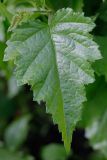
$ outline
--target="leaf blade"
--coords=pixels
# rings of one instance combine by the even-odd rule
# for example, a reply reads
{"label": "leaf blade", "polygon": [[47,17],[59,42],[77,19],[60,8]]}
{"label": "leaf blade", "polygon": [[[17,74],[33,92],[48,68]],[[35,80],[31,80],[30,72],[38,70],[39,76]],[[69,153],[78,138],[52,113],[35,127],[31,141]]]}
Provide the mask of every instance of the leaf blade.
{"label": "leaf blade", "polygon": [[39,21],[31,22],[24,24],[15,30],[10,40],[7,42],[8,46],[4,59],[7,60],[14,60],[16,67],[16,76],[17,80],[20,85],[28,83],[31,86],[34,93],[34,100],[39,102],[42,100],[46,102],[46,111],[52,114],[53,120],[55,124],[58,124],[59,131],[62,132],[62,137],[67,153],[70,149],[71,137],[73,131],[76,124],[80,119],[82,108],[82,104],[86,99],[85,93],[85,89],[84,85],[90,83],[94,82],[94,74],[90,63],[101,57],[97,44],[94,42],[88,32],[89,32],[93,29],[94,25],[90,18],[85,18],[83,14],[75,13],[72,9],[68,8],[59,10],[54,16],[50,24],[45,24]]}

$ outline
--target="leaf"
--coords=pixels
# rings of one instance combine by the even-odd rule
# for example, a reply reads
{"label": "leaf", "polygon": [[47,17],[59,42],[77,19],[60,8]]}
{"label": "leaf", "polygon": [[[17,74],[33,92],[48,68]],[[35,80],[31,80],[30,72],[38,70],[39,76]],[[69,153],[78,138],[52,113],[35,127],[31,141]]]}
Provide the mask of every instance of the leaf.
{"label": "leaf", "polygon": [[85,101],[82,117],[82,123],[84,127],[86,127],[92,125],[94,122],[95,121],[99,119],[99,117],[102,117],[106,109],[107,103],[106,99],[107,95],[107,85],[104,80],[105,79],[98,77],[100,78],[97,78],[95,83],[94,83],[89,86],[88,85],[87,92],[87,99],[88,99],[86,103]]}
{"label": "leaf", "polygon": [[25,156],[27,157],[22,156],[18,153],[11,152],[4,148],[1,148],[0,151],[0,159],[5,160],[32,160],[34,159],[30,156]]}
{"label": "leaf", "polygon": [[29,126],[28,128],[28,123],[30,119],[29,115],[25,116],[24,116],[19,119],[15,121],[9,126],[8,127],[5,132],[5,139],[6,145],[8,148],[9,149],[13,151],[18,149],[23,143],[26,138],[26,135],[27,137]]}
{"label": "leaf", "polygon": [[59,144],[52,144],[45,146],[42,150],[41,156],[42,154],[42,160],[51,160],[49,159],[54,160],[66,160],[67,159],[67,155],[63,146]]}
{"label": "leaf", "polygon": [[91,146],[92,144],[93,149],[97,150],[107,157],[107,126],[106,128],[107,122],[107,100],[106,102],[107,94],[107,85],[102,78],[100,80],[98,79],[95,84],[92,85],[92,90],[88,96],[88,100],[85,104],[85,105],[82,118],[83,124],[85,124],[86,130],[86,136],[90,141]]}
{"label": "leaf", "polygon": [[12,16],[12,15],[6,8],[6,6],[2,3],[0,1],[0,13],[3,17],[4,15],[6,19],[7,18],[10,23]]}
{"label": "leaf", "polygon": [[13,15],[15,15],[15,14],[20,12],[21,11],[25,12],[30,11],[34,8],[32,7],[35,6],[35,0],[11,0],[11,1],[9,0],[5,0],[5,3],[7,7],[9,12]]}
{"label": "leaf", "polygon": [[29,11],[31,10],[28,11],[24,12],[26,11],[21,11],[13,16],[11,23],[11,24],[8,30],[11,31],[15,29],[15,27],[16,29],[18,25],[21,25],[21,23],[29,21],[29,19],[32,19],[33,20],[40,16],[40,13],[33,13],[33,11]]}
{"label": "leaf", "polygon": [[92,145],[93,149],[98,150],[103,154],[104,154],[107,159],[107,126],[106,128],[107,124],[107,109],[102,117],[101,117],[96,121],[94,121],[94,122],[91,126],[87,127],[86,132],[86,137],[90,139],[90,144]]}
{"label": "leaf", "polygon": [[22,85],[27,83],[32,86],[32,89],[34,93],[34,100],[39,102],[42,100],[46,102],[46,109],[47,113],[51,113],[53,118],[54,123],[57,124],[59,129],[62,133],[62,139],[64,140],[64,144],[67,151],[70,149],[71,136],[77,122],[80,120],[82,107],[82,102],[86,101],[85,93],[85,89],[84,84],[92,83],[94,80],[94,74],[91,68],[91,63],[97,59],[101,58],[100,52],[99,52],[97,44],[93,40],[89,33],[93,28],[95,26],[90,18],[85,18],[83,14],[73,12],[70,8],[58,10],[49,24],[46,24],[40,21],[35,21],[24,24],[15,30],[11,38],[7,43],[8,46],[5,53],[4,60],[14,60],[16,67],[16,72],[15,72],[18,85]]}
{"label": "leaf", "polygon": [[19,91],[21,88],[16,85],[16,80],[12,75],[8,81],[8,97],[11,98],[15,97],[19,92]]}
{"label": "leaf", "polygon": [[94,38],[97,43],[99,44],[100,48],[103,58],[102,59],[95,62],[94,67],[95,70],[98,75],[104,75],[107,81],[107,37],[96,36],[95,38]]}

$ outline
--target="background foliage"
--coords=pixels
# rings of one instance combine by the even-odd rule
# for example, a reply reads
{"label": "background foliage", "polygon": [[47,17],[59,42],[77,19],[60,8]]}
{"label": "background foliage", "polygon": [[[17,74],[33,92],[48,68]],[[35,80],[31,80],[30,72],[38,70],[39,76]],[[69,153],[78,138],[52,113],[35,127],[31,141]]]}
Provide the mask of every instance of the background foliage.
{"label": "background foliage", "polygon": [[[0,160],[32,160],[36,159],[45,160],[66,160],[70,159],[75,160],[107,160],[107,103],[106,99],[107,95],[107,30],[107,0],[56,0],[45,0],[5,0],[0,2]],[[24,22],[28,22],[29,19],[33,21],[36,19],[40,19],[42,21],[47,23],[47,16],[49,13],[50,23],[52,18],[51,11],[54,13],[59,9],[68,7],[72,7],[74,11],[79,12],[79,16],[83,10],[84,14],[92,19],[96,25],[95,29],[90,33],[93,35],[94,41],[98,44],[103,58],[101,60],[96,56],[97,61],[93,63],[92,67],[95,72],[95,82],[86,86],[86,94],[87,100],[84,104],[81,121],[79,121],[73,134],[72,142],[71,146],[71,150],[69,154],[66,153],[62,143],[61,136],[56,125],[53,125],[53,122],[51,116],[45,113],[46,107],[44,102],[39,103],[31,101],[33,96],[29,86],[25,85],[20,87],[17,86],[15,77],[14,76],[14,71],[15,69],[12,61],[6,62],[3,61],[4,54],[6,47],[6,41],[10,39],[13,30],[19,26],[23,25]],[[15,51],[13,47],[10,53]]]}

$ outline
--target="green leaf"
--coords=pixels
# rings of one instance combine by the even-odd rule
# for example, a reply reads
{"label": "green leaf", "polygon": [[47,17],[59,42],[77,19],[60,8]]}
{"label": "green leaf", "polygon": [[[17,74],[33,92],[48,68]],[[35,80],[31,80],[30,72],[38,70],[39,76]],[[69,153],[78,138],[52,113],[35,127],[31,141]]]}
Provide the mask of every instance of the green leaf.
{"label": "green leaf", "polygon": [[41,156],[42,154],[42,160],[51,160],[49,159],[54,160],[66,160],[67,159],[67,155],[65,150],[63,146],[59,144],[52,144],[45,146],[42,150]]}
{"label": "green leaf", "polygon": [[16,80],[14,76],[11,76],[9,80],[8,81],[8,97],[11,98],[15,97],[19,92],[19,91],[21,88],[16,85]]}
{"label": "green leaf", "polygon": [[[8,0],[4,0],[6,1],[4,2],[7,7],[8,11],[13,15],[14,15],[19,12],[22,11],[24,12],[22,13],[29,11],[27,12],[31,11],[32,13],[32,9],[35,9],[32,7],[36,7],[36,2],[34,2],[38,0],[11,0],[12,1]],[[41,2],[40,1],[40,0],[37,1]]]}
{"label": "green leaf", "polygon": [[3,160],[32,160],[34,159],[30,156],[21,156],[21,154],[17,153],[11,152],[4,148],[2,149],[1,147],[0,152],[0,159]]}
{"label": "green leaf", "polygon": [[85,104],[85,105],[82,118],[83,123],[86,128],[86,136],[90,141],[91,146],[92,144],[93,149],[100,151],[103,154],[107,157],[107,123],[107,100],[106,102],[107,96],[107,85],[102,78],[96,81],[96,83],[91,86],[92,90],[89,92],[88,96],[88,100]]}
{"label": "green leaf", "polygon": [[18,149],[23,143],[27,136],[29,127],[28,128],[28,123],[30,119],[29,115],[25,116],[23,116],[23,117],[15,121],[9,126],[8,127],[5,132],[5,139],[6,145],[9,149],[13,151]]}
{"label": "green leaf", "polygon": [[92,145],[93,149],[98,150],[103,154],[104,154],[107,159],[107,126],[106,128],[107,124],[107,110],[105,110],[105,112],[103,116],[102,117],[98,117],[100,118],[96,121],[94,121],[92,125],[88,127],[87,126],[86,133],[86,137],[90,139],[90,144]]}
{"label": "green leaf", "polygon": [[82,119],[82,123],[84,127],[86,127],[92,125],[94,122],[95,121],[99,119],[99,117],[102,117],[106,109],[107,103],[106,99],[107,95],[107,85],[104,80],[104,79],[99,77],[99,78],[96,79],[96,82],[92,84],[87,87],[87,97],[88,101],[86,102],[85,102],[84,106],[85,106],[83,110]]}
{"label": "green leaf", "polygon": [[33,11],[29,11],[25,12],[21,11],[20,12],[14,15],[12,19],[11,24],[8,30],[11,31],[15,29],[15,27],[16,29],[18,25],[21,25],[21,23],[25,23],[26,22],[30,20],[28,19],[32,19],[33,20],[39,17],[40,15],[40,13],[39,12],[35,13],[31,12]]}
{"label": "green leaf", "polygon": [[97,36],[95,37],[95,41],[99,44],[100,48],[103,58],[102,59],[95,62],[94,67],[95,70],[98,75],[104,75],[107,81],[107,37],[103,37]]}
{"label": "green leaf", "polygon": [[7,10],[5,5],[4,4],[0,2],[0,13],[3,17],[4,15],[6,19],[7,18],[9,22],[10,22],[12,18],[12,14]]}
{"label": "green leaf", "polygon": [[46,24],[40,21],[35,21],[24,24],[15,30],[11,38],[7,43],[8,47],[7,46],[5,57],[4,55],[4,60],[14,60],[16,67],[16,72],[15,72],[18,84],[18,85],[22,85],[27,83],[32,86],[32,89],[34,93],[34,100],[39,102],[42,100],[46,102],[46,109],[47,113],[51,113],[53,118],[54,123],[57,124],[59,129],[62,133],[62,137],[66,150],[69,151],[70,147],[71,140],[71,136],[77,122],[80,120],[82,108],[82,102],[86,101],[85,93],[85,89],[84,85],[90,83],[94,82],[94,75],[93,71],[91,67],[91,63],[97,59],[101,58],[100,52],[99,52],[97,44],[93,41],[91,36],[88,32],[92,31],[94,24],[90,18],[86,18],[83,14],[73,12],[70,8],[58,10],[49,24]]}

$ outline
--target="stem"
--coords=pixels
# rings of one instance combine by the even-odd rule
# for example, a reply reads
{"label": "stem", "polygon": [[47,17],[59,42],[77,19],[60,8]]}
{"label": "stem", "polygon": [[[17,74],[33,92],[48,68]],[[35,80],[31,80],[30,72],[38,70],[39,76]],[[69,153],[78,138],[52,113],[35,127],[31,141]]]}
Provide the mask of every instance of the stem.
{"label": "stem", "polygon": [[23,10],[25,9],[21,10],[19,10],[17,11],[21,13],[22,12],[32,12],[42,14],[48,15],[49,14],[53,11],[51,10],[41,9],[31,8],[29,9],[25,10],[27,9]]}
{"label": "stem", "polygon": [[48,14],[52,12],[53,11],[48,10],[44,11],[46,10],[42,11],[37,10],[36,12],[35,10],[35,12],[43,14]]}
{"label": "stem", "polygon": [[0,2],[0,14],[1,12],[2,16],[4,16],[9,20],[7,21],[11,22],[12,16],[12,14],[7,10],[5,5],[4,4]]}

